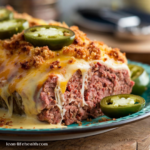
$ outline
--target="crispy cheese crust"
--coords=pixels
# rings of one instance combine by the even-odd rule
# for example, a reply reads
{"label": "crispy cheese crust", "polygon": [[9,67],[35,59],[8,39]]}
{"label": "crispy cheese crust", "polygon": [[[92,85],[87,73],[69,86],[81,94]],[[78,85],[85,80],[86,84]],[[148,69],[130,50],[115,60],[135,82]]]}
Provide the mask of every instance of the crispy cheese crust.
{"label": "crispy cheese crust", "polygon": [[[49,25],[54,25],[62,27],[68,28],[75,32],[75,38],[74,43],[68,46],[63,47],[62,52],[64,55],[68,55],[74,57],[74,58],[83,59],[87,61],[92,60],[103,60],[104,62],[108,60],[108,59],[112,59],[116,64],[120,64],[127,63],[126,56],[125,58],[125,53],[121,53],[119,49],[117,48],[113,48],[109,47],[105,44],[103,42],[93,41],[92,41],[86,37],[86,34],[79,30],[80,29],[76,26],[71,26],[70,28],[67,24],[54,21],[50,21]],[[31,65],[39,66],[41,64],[45,62],[43,61],[51,58],[58,57],[59,53],[51,51],[47,46],[43,47],[34,47],[29,43],[25,41],[23,35],[23,31],[22,33],[15,35],[9,40],[5,40],[3,44],[5,48],[9,49],[11,55],[14,48],[20,48],[19,53],[24,53],[24,51],[28,52],[28,53],[33,50],[31,60],[26,60],[26,64],[29,64],[29,62],[27,61],[34,61],[34,63],[30,63],[30,64]],[[46,22],[40,19],[34,18],[27,14],[26,13],[20,14],[14,10],[11,6],[7,6],[6,8],[12,11],[13,11],[15,19],[16,18],[21,18],[25,19],[29,21],[30,26],[47,24]]]}

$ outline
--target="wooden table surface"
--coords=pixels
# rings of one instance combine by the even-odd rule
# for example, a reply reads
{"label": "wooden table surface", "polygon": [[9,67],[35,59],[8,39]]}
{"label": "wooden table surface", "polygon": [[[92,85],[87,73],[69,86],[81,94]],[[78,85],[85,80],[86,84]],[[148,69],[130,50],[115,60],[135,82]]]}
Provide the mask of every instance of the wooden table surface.
{"label": "wooden table surface", "polygon": [[[9,142],[7,141],[0,141],[0,150],[14,150],[12,149],[19,150],[28,150],[26,149],[32,150],[36,149],[51,150],[150,150],[150,117],[145,118],[145,119],[132,123],[122,126],[114,130],[101,134],[93,136],[82,138],[70,140],[59,141],[47,142],[49,146],[41,147],[10,147],[6,146],[6,142]],[[124,42],[116,40],[116,39],[108,34],[95,33],[84,30],[87,32],[88,37],[94,40],[99,40],[104,42],[108,45],[112,47],[117,47],[121,49],[122,51],[126,52],[129,59],[143,62],[148,63],[150,64],[150,43],[148,39],[148,41],[132,42]]]}
{"label": "wooden table surface", "polygon": [[11,147],[6,146],[6,142],[12,142],[10,141],[0,141],[0,150],[33,150],[37,149],[48,150],[150,150],[150,117],[145,118],[145,119],[119,127],[117,129],[101,134],[93,136],[69,140],[56,141],[48,142],[48,146],[42,146],[36,147],[30,146],[25,146],[19,147],[21,146],[14,146],[16,147],[10,146]]}

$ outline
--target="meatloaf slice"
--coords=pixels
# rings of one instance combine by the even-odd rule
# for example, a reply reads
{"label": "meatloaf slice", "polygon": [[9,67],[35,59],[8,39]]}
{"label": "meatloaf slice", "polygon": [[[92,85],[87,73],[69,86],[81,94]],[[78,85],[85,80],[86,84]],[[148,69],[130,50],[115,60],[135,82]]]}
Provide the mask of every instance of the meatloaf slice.
{"label": "meatloaf slice", "polygon": [[[40,95],[41,100],[43,103],[44,108],[40,114],[38,116],[40,121],[46,121],[50,123],[56,124],[61,122],[61,120],[67,125],[77,122],[92,116],[94,118],[98,116],[102,115],[99,102],[103,98],[110,95],[121,94],[129,94],[131,91],[134,84],[134,82],[130,80],[129,71],[126,69],[113,69],[105,65],[98,62],[97,63],[93,63],[92,62],[91,67],[88,71],[86,77],[85,75],[86,81],[85,79],[84,95],[82,95],[82,91],[81,93],[83,82],[82,84],[83,78],[82,73],[79,69],[73,74],[68,83],[67,86],[65,93],[63,95],[62,110],[60,109],[57,104],[54,93],[57,82],[56,78],[49,78],[44,85],[42,91]],[[62,111],[66,113],[62,113]]]}

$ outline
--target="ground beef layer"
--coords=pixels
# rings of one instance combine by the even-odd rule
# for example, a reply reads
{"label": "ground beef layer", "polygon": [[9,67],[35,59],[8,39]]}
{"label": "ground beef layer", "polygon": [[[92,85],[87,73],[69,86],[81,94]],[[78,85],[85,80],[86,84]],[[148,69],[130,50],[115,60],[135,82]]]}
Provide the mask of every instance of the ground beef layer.
{"label": "ground beef layer", "polygon": [[[84,98],[81,93],[82,85],[82,80],[83,80],[81,71],[80,70],[76,71],[70,79],[67,85],[67,88],[65,93],[64,94],[63,108],[65,112],[63,116],[62,121],[67,125],[86,119],[89,117],[94,117],[94,118],[99,116],[102,115],[101,109],[100,108],[100,104],[99,104],[101,99],[107,96],[118,94],[127,94],[131,93],[134,82],[130,80],[129,73],[127,69],[115,69],[115,70],[104,65],[103,65],[99,62],[95,64],[91,64],[91,67],[88,72],[86,77],[84,91]],[[53,87],[53,88],[49,88],[48,92],[41,93],[41,99],[45,103],[49,103],[49,104],[48,108],[47,105],[43,111],[37,116],[39,116],[39,120],[44,121],[46,121],[50,123],[59,123],[61,115],[58,107],[59,106],[51,104],[56,102],[55,98],[54,93],[54,86],[52,86],[52,80],[49,79],[45,84],[44,87],[46,86]],[[47,95],[49,91],[53,97],[53,99]],[[85,105],[83,102],[83,97],[86,103]],[[55,87],[57,81],[55,79]],[[47,97],[43,97],[42,95],[44,95]]]}

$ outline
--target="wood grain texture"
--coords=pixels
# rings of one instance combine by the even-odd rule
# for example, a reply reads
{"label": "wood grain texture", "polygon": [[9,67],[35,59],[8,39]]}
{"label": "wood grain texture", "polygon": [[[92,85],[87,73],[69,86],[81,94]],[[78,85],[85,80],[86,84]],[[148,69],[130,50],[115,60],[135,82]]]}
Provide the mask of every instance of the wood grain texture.
{"label": "wood grain texture", "polygon": [[101,134],[93,136],[82,138],[70,140],[58,141],[48,142],[48,146],[42,147],[28,147],[6,147],[6,142],[9,142],[7,141],[1,141],[0,144],[0,150],[14,150],[12,149],[19,150],[33,150],[37,149],[50,150],[149,150],[150,148],[150,117],[149,117],[142,120],[126,125],[123,126],[111,131]]}

